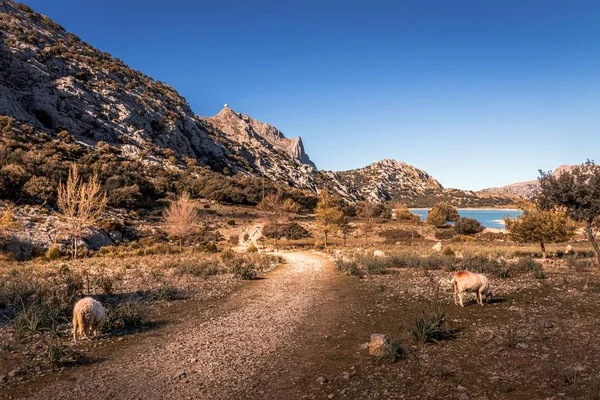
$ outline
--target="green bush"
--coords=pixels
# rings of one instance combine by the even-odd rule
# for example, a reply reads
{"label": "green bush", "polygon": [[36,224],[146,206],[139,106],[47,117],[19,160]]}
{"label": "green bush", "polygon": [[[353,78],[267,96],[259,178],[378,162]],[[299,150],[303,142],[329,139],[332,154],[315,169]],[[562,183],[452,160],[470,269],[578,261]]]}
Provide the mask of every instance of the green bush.
{"label": "green bush", "polygon": [[62,257],[63,253],[58,246],[52,245],[51,245],[48,250],[47,250],[45,255],[46,259],[52,261],[52,260],[56,260]]}
{"label": "green bush", "polygon": [[241,258],[236,260],[235,261],[231,269],[235,279],[236,278],[240,278],[244,280],[249,280],[257,278],[258,275],[255,266],[251,261],[246,259]]}
{"label": "green bush", "polygon": [[364,276],[364,273],[359,266],[357,261],[353,260],[346,260],[341,258],[337,258],[335,262],[336,268],[337,271],[348,275],[361,277]]}
{"label": "green bush", "polygon": [[101,330],[111,331],[115,331],[136,329],[144,325],[147,320],[147,305],[136,299],[129,299],[113,308],[106,306],[106,316],[101,325]]}
{"label": "green bush", "polygon": [[239,235],[235,234],[233,234],[229,236],[229,243],[234,246],[239,244]]}
{"label": "green bush", "polygon": [[455,232],[459,234],[470,235],[482,232],[485,228],[474,218],[459,218],[454,225]]}
{"label": "green bush", "polygon": [[419,345],[423,345],[427,343],[437,343],[442,340],[450,339],[454,337],[454,333],[452,330],[445,328],[446,314],[440,303],[432,302],[427,308],[421,311],[419,315],[415,317],[411,331],[412,336]]}
{"label": "green bush", "polygon": [[[285,238],[289,240],[296,240],[313,237],[312,236],[309,231],[297,223],[293,222],[289,224],[283,224],[278,226],[279,231],[278,238]],[[268,224],[263,227],[262,233],[265,237],[273,239],[277,236],[277,230],[274,224]]]}

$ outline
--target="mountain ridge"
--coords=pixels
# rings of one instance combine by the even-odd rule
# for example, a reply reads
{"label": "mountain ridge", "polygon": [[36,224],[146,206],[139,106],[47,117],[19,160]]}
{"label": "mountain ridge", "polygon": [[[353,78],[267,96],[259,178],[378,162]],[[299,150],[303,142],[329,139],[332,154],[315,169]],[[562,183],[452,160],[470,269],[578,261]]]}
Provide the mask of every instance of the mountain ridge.
{"label": "mountain ridge", "polygon": [[185,99],[172,87],[129,67],[119,59],[94,48],[47,17],[37,13],[27,6],[10,0],[0,0],[0,115],[5,115],[34,127],[50,135],[73,136],[74,140],[98,150],[107,144],[124,157],[169,168],[188,169],[189,160],[229,176],[265,177],[274,182],[316,194],[320,187],[328,187],[346,202],[408,200],[415,196],[430,196],[443,191],[444,187],[426,172],[403,162],[387,159],[350,171],[320,171],[309,157],[300,136],[288,139],[277,127],[232,110],[228,105],[211,118],[195,115]]}

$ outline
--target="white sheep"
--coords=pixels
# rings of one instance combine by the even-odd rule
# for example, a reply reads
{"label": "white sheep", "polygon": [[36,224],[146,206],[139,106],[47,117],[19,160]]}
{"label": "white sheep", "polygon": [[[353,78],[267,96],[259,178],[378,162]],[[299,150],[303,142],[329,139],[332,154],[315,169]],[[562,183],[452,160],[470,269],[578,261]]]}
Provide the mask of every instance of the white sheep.
{"label": "white sheep", "polygon": [[385,257],[385,253],[383,251],[379,250],[375,250],[373,254],[374,257],[378,257],[381,258]]}
{"label": "white sheep", "polygon": [[467,271],[456,271],[452,279],[451,283],[454,289],[454,298],[455,304],[458,304],[457,297],[458,296],[461,306],[464,307],[463,300],[463,293],[474,292],[476,295],[478,303],[483,306],[483,295],[489,301],[493,295],[492,286],[489,282],[488,278],[484,275]]}
{"label": "white sheep", "polygon": [[77,302],[74,307],[73,314],[73,340],[77,342],[77,334],[90,340],[90,334],[98,334],[98,327],[105,317],[105,310],[100,302],[90,297],[85,297]]}

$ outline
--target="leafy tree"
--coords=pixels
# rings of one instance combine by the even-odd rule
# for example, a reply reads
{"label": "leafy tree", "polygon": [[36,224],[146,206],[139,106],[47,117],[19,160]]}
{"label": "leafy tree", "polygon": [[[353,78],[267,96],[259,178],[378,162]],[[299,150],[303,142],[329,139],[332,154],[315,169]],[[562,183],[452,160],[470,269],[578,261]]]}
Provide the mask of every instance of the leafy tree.
{"label": "leafy tree", "polygon": [[505,219],[506,227],[509,232],[509,236],[512,240],[523,243],[539,243],[545,261],[546,257],[545,243],[557,243],[566,241],[574,235],[576,227],[568,217],[564,211],[554,210],[543,210],[533,204],[522,205],[524,211],[522,215],[515,219],[511,219],[508,217]]}
{"label": "leafy tree", "polygon": [[179,239],[180,252],[182,250],[184,238],[197,232],[198,230],[198,213],[196,203],[192,200],[187,192],[183,192],[176,200],[171,200],[169,206],[164,210],[162,219],[163,221],[165,231],[171,236]]}
{"label": "leafy tree", "polygon": [[324,234],[324,245],[326,248],[328,241],[328,234],[333,232],[339,229],[339,225],[343,222],[344,215],[333,198],[329,194],[328,189],[324,188],[319,192],[316,213],[317,224]]}
{"label": "leafy tree", "polygon": [[556,209],[564,210],[567,216],[576,221],[584,224],[586,235],[597,254],[598,261],[600,265],[600,249],[595,237],[594,224],[600,216],[600,166],[589,160],[584,164],[580,165],[569,171],[565,171],[556,176],[548,172],[540,171],[539,181],[540,185],[540,191],[537,198],[540,207],[547,210]]}
{"label": "leafy tree", "polygon": [[469,235],[478,233],[483,231],[484,229],[480,222],[473,218],[459,218],[456,222],[454,226],[456,233],[461,234]]}
{"label": "leafy tree", "polygon": [[444,226],[448,222],[456,222],[460,217],[456,208],[449,204],[450,203],[440,202],[433,206],[429,212],[427,216],[427,222],[432,225],[437,226]]}
{"label": "leafy tree", "polygon": [[58,187],[58,193],[57,204],[67,225],[67,233],[71,236],[73,244],[73,258],[77,258],[78,240],[82,238],[85,229],[90,227],[97,223],[103,212],[107,203],[107,199],[105,194],[101,192],[101,186],[97,174],[95,174],[86,182],[80,177],[77,165],[73,163],[70,168],[68,178],[66,183],[61,182]]}

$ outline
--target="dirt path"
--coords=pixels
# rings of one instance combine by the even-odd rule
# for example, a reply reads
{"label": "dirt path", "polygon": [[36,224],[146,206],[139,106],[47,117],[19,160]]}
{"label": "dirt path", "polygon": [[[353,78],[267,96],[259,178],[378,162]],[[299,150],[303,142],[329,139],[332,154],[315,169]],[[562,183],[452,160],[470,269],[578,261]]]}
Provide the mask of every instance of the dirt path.
{"label": "dirt path", "polygon": [[[266,395],[264,390],[255,385],[271,375],[275,360],[288,359],[294,356],[294,351],[304,354],[308,350],[297,346],[298,338],[308,336],[300,333],[307,321],[316,315],[327,318],[329,313],[319,314],[319,306],[324,303],[328,291],[335,287],[335,280],[339,279],[325,259],[318,255],[303,253],[283,253],[286,264],[263,279],[252,283],[229,297],[222,305],[187,318],[153,334],[145,335],[139,343],[131,344],[102,362],[73,370],[59,380],[47,382],[41,387],[34,384],[26,396],[25,387],[13,394],[16,398],[59,399],[85,398],[90,399],[127,399],[200,398],[221,399],[239,397],[252,393],[256,396]],[[270,388],[278,387],[270,384]]]}

